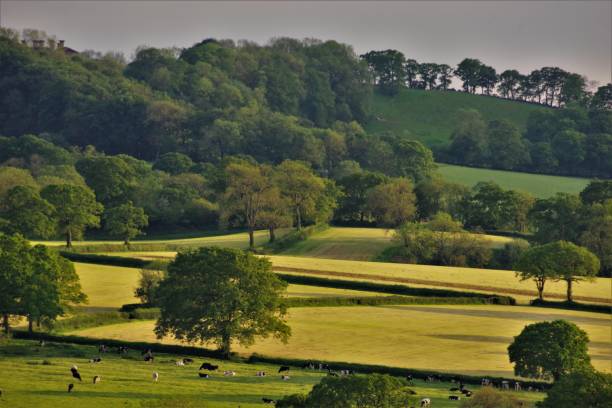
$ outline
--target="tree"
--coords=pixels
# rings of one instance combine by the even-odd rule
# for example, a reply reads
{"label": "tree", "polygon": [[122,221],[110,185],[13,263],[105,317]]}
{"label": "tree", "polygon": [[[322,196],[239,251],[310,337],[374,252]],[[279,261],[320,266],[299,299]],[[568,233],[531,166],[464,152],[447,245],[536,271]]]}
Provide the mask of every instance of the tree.
{"label": "tree", "polygon": [[61,233],[65,234],[66,238],[66,246],[71,249],[73,238],[81,238],[86,227],[98,227],[100,220],[99,214],[103,212],[103,207],[100,203],[96,202],[95,195],[91,190],[81,187],[69,185],[49,185],[42,190],[41,196],[54,206],[56,210],[56,217],[58,221],[58,228]]}
{"label": "tree", "polygon": [[237,221],[246,226],[249,234],[249,247],[253,249],[255,244],[254,237],[255,228],[259,226],[261,221],[260,216],[266,205],[269,197],[268,193],[273,187],[271,176],[271,169],[266,167],[245,163],[233,163],[226,166],[227,182],[227,186],[223,196],[222,215],[223,219],[229,219],[234,216]]}
{"label": "tree", "polygon": [[18,315],[22,313],[21,303],[20,302],[24,294],[25,288],[32,272],[32,263],[29,243],[21,236],[17,234],[13,235],[7,235],[0,233],[0,271],[0,313],[2,313],[4,332],[8,333],[10,329],[9,318],[10,315]]}
{"label": "tree", "polygon": [[569,73],[565,78],[561,87],[559,98],[559,103],[569,104],[573,102],[583,102],[587,95],[586,91],[587,85],[587,81],[585,76],[573,73]]}
{"label": "tree", "polygon": [[578,243],[593,252],[600,260],[602,276],[612,276],[612,200],[608,200],[601,204],[594,204],[588,209],[585,224],[579,238]]}
{"label": "tree", "polygon": [[142,229],[148,226],[148,217],[145,213],[143,208],[135,207],[131,201],[106,210],[104,216],[105,223],[104,227],[111,235],[120,237],[124,240],[124,244],[129,246],[129,241],[142,233]]}
{"label": "tree", "polygon": [[480,85],[479,82],[479,75],[481,68],[483,65],[480,60],[476,59],[466,58],[460,62],[454,72],[463,82],[463,88],[465,92],[475,93],[476,87]]}
{"label": "tree", "polygon": [[578,196],[565,193],[558,193],[554,196],[546,199],[540,199],[536,200],[528,215],[530,222],[535,229],[534,237],[537,242],[543,243],[560,240],[573,241],[577,239],[581,222],[582,210],[582,204]]}
{"label": "tree", "polygon": [[414,402],[414,392],[409,389],[406,380],[388,375],[376,374],[369,375],[355,375],[339,377],[328,376],[323,378],[320,383],[315,385],[306,398],[305,407],[316,407],[331,406],[339,408],[350,408],[354,407],[365,408],[400,408]]}
{"label": "tree", "polygon": [[417,183],[430,177],[436,167],[434,161],[432,151],[421,143],[415,140],[410,140],[399,138],[393,138],[390,142],[393,149],[394,162],[390,175],[401,177],[408,177]]}
{"label": "tree", "polygon": [[96,193],[96,199],[105,205],[118,203],[127,199],[131,189],[136,182],[134,169],[125,161],[121,158],[116,156],[97,156],[83,158],[76,163],[76,168],[84,178],[87,184]]}
{"label": "tree", "polygon": [[572,243],[564,241],[559,241],[548,244],[551,252],[553,251],[558,273],[560,274],[560,279],[565,280],[567,284],[567,302],[573,302],[572,291],[573,283],[586,279],[591,280],[595,277],[600,268],[600,262],[596,256],[586,248],[578,246]]}
{"label": "tree", "polygon": [[555,260],[556,252],[551,244],[547,244],[529,249],[522,255],[514,266],[517,271],[517,275],[522,280],[533,280],[536,284],[539,300],[544,300],[543,295],[545,284],[548,280],[558,279],[560,275],[557,262]]}
{"label": "tree", "polygon": [[25,186],[17,186],[8,191],[8,192],[0,204],[0,219],[4,219],[8,222],[7,226],[8,232],[12,233],[17,232],[28,237],[49,238],[54,234],[56,224],[54,207],[48,202],[40,197],[39,193],[31,187]]}
{"label": "tree", "polygon": [[139,298],[143,304],[152,305],[158,305],[158,292],[159,286],[164,277],[164,271],[160,269],[165,267],[160,265],[158,267],[159,269],[155,268],[148,264],[147,267],[140,270],[139,284],[135,291],[135,296]]}
{"label": "tree", "polygon": [[412,182],[406,178],[395,178],[384,184],[380,184],[369,191],[367,201],[369,210],[378,223],[385,226],[394,227],[413,219],[416,213],[415,196]]}
{"label": "tree", "polygon": [[545,399],[537,404],[537,408],[572,408],[576,407],[605,408],[609,407],[612,400],[612,374],[597,371],[589,369],[572,372],[563,376],[557,381],[553,385],[548,391]]}
{"label": "tree", "polygon": [[503,72],[499,75],[500,82],[498,88],[501,95],[503,97],[511,99],[516,99],[519,89],[520,84],[524,77],[516,70],[507,70]]}
{"label": "tree", "polygon": [[550,322],[541,322],[527,325],[508,348],[510,362],[514,364],[514,375],[540,379],[548,379],[552,377],[557,382],[564,374],[590,367],[590,358],[588,354],[588,337],[586,333],[573,323],[563,320],[557,320]]}
{"label": "tree", "polygon": [[607,200],[612,199],[612,180],[593,180],[580,192],[580,198],[584,204],[590,205],[596,203],[603,203]]}
{"label": "tree", "polygon": [[464,164],[471,165],[478,165],[484,162],[488,147],[487,144],[487,136],[486,125],[479,112],[475,110],[464,110],[459,113],[458,124],[451,136],[451,144],[449,150],[450,155],[456,160]]}
{"label": "tree", "polygon": [[367,206],[367,198],[369,190],[385,182],[388,178],[382,174],[366,171],[362,171],[347,176],[339,180],[338,185],[342,189],[344,194],[340,202],[340,206],[336,214],[336,218],[348,221],[356,220],[362,223],[369,220],[370,216]]}
{"label": "tree", "polygon": [[171,333],[176,339],[187,342],[216,343],[225,358],[230,357],[232,341],[236,341],[245,346],[253,345],[256,337],[266,337],[271,334],[285,343],[290,335],[290,329],[283,319],[286,313],[283,295],[286,284],[271,271],[271,263],[266,258],[259,258],[248,252],[225,248],[206,247],[191,251],[179,253],[175,259],[168,267],[167,277],[160,283],[158,294],[161,315],[156,324],[155,331],[159,339]]}
{"label": "tree", "polygon": [[382,51],[371,51],[361,56],[368,64],[379,87],[381,92],[388,95],[394,95],[398,93],[404,80],[405,75],[404,70],[405,56],[399,51],[390,49]]}
{"label": "tree", "polygon": [[530,163],[529,151],[525,142],[518,128],[512,123],[506,120],[494,120],[489,123],[487,132],[490,164],[494,167],[510,170],[519,168]]}
{"label": "tree", "polygon": [[308,211],[314,211],[316,203],[320,195],[324,193],[325,189],[325,185],[322,179],[314,174],[310,168],[305,163],[296,161],[286,160],[276,167],[276,182],[280,189],[281,195],[287,199],[294,213],[296,221],[296,229],[301,230],[303,217]]}
{"label": "tree", "polygon": [[175,175],[183,173],[187,173],[192,168],[194,164],[190,157],[178,152],[170,152],[162,155],[154,164],[153,168],[159,170],[164,171],[172,175]]}
{"label": "tree", "polygon": [[524,406],[523,402],[519,401],[516,397],[490,387],[483,387],[473,393],[472,397],[463,401],[460,406],[462,408],[520,408]]}

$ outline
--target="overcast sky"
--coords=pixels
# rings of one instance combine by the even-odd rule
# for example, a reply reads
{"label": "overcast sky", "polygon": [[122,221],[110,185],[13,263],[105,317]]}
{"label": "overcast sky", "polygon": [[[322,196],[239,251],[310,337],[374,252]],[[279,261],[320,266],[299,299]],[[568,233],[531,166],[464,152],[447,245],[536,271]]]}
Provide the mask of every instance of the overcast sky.
{"label": "overcast sky", "polygon": [[157,47],[177,46],[185,47],[207,37],[253,40],[262,43],[275,36],[310,37],[335,40],[353,45],[357,53],[378,49],[394,48],[421,62],[434,62],[455,65],[464,57],[477,58],[501,71],[507,68],[515,68],[524,73],[543,66],[558,66],[566,70],[583,74],[600,83],[610,82],[612,66],[612,1],[480,1],[380,2],[352,1],[324,2],[272,1],[266,2],[142,1],[55,1],[0,0],[0,25],[13,28],[39,28],[66,40],[67,45],[78,50],[93,49],[100,51],[119,50],[129,57],[137,46],[144,44]]}

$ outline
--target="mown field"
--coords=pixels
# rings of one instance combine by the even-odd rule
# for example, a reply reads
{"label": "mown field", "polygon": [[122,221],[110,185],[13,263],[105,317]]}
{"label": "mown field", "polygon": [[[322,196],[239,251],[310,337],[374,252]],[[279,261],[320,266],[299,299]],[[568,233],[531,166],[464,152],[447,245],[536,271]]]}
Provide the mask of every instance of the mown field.
{"label": "mown field", "polygon": [[[611,371],[612,351],[609,315],[531,307],[480,305],[424,306],[408,306],[292,308],[289,312],[288,322],[292,329],[292,337],[286,345],[272,339],[261,340],[249,349],[237,347],[238,352],[249,354],[254,352],[269,356],[306,359],[317,359],[392,366],[480,375],[513,376],[512,368],[507,356],[507,347],[525,325],[543,320],[566,319],[577,324],[588,333],[591,340],[590,351],[594,366],[601,370]],[[71,333],[83,336],[118,339],[133,341],[156,341],[153,331],[154,322],[146,320],[79,330]],[[174,343],[174,339],[168,338],[165,342]]]}
{"label": "mown field", "polygon": [[480,182],[492,181],[507,189],[511,189],[526,192],[538,198],[547,198],[559,192],[575,194],[579,193],[586,187],[590,180],[582,178],[555,176],[487,169],[451,165],[438,163],[438,171],[446,181],[462,184],[471,187]]}
{"label": "mown field", "polygon": [[[275,374],[279,366],[264,364],[248,364],[196,358],[194,363],[198,364],[205,360],[220,365],[222,370],[233,370],[238,374],[234,377],[225,377],[217,374],[208,379],[200,379],[194,366],[176,367],[174,361],[185,356],[158,354],[154,364],[141,362],[139,352],[133,351],[127,357],[121,358],[114,354],[103,355],[103,362],[95,365],[88,363],[88,359],[97,355],[96,347],[51,343],[40,349],[36,343],[25,341],[0,342],[0,386],[3,390],[0,405],[14,408],[53,407],[71,408],[75,407],[104,408],[112,406],[133,407],[220,407],[245,408],[271,406],[262,403],[262,398],[277,398],[294,393],[305,393],[320,380],[323,374],[315,371],[296,369],[291,370],[289,381],[283,381]],[[434,407],[447,408],[457,407],[460,403],[448,400],[448,388],[456,385],[443,382],[427,383],[417,380],[412,388],[417,394],[416,398],[430,397]],[[512,393],[526,402],[526,407],[531,407],[535,401],[542,399],[545,394],[530,392]],[[84,381],[79,383],[71,378],[69,369],[73,364],[77,365]],[[99,375],[102,379],[99,384],[92,385],[93,375]],[[68,383],[75,383],[75,389],[71,394],[66,391]],[[153,384],[152,371],[159,372],[159,381]],[[257,371],[265,371],[269,375],[263,378],[254,376]],[[480,387],[470,386],[474,391]]]}
{"label": "mown field", "polygon": [[[382,251],[392,245],[393,230],[389,230],[381,228],[363,228],[331,227],[323,231],[315,234],[306,240],[298,242],[288,249],[282,252],[283,255],[291,255],[307,257],[367,261],[371,260]],[[491,247],[499,247],[512,240],[512,238],[489,235],[483,236],[491,242]]]}
{"label": "mown field", "polygon": [[406,135],[416,139],[431,147],[442,146],[448,144],[450,136],[457,124],[459,110],[474,109],[480,112],[485,120],[504,119],[511,121],[521,129],[525,128],[527,119],[530,113],[536,110],[548,109],[541,106],[479,95],[473,95],[461,92],[429,91],[413,89],[402,89],[397,96],[390,97],[375,93],[372,98],[371,108],[372,118],[366,126],[366,130],[373,133],[392,132],[397,135]]}

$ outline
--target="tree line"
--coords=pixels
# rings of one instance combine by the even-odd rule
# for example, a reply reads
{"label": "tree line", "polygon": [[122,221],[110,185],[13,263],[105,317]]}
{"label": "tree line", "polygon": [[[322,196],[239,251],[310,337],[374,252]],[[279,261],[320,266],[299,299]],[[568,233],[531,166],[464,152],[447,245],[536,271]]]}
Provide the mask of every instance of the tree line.
{"label": "tree line", "polygon": [[461,90],[474,94],[479,91],[484,95],[496,95],[509,99],[559,107],[576,102],[611,108],[610,95],[612,84],[601,86],[594,95],[589,93],[587,78],[579,74],[568,72],[558,67],[545,67],[535,70],[528,74],[522,74],[514,69],[508,69],[498,74],[495,69],[474,58],[465,58],[454,67],[445,64],[429,63],[419,63],[414,59],[406,58],[404,54],[397,50],[390,49],[386,50],[371,51],[360,56],[368,65],[374,82],[384,94],[396,95],[402,87],[432,90],[449,90],[453,79],[456,78],[462,81]]}

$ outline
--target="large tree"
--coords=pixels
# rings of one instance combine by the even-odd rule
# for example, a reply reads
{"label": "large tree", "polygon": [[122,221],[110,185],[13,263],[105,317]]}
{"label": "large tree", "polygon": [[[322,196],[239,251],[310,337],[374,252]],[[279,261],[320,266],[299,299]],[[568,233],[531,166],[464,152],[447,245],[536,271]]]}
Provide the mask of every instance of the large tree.
{"label": "large tree", "polygon": [[275,177],[276,182],[280,189],[282,196],[286,198],[293,210],[296,221],[296,229],[300,231],[302,223],[305,213],[314,211],[318,198],[325,192],[325,184],[322,178],[315,175],[310,167],[302,162],[287,160],[276,167]]}
{"label": "large tree", "polygon": [[452,158],[464,164],[471,165],[482,165],[486,158],[488,149],[487,138],[487,129],[486,124],[479,112],[475,110],[464,110],[459,113],[458,124],[451,135],[451,143],[449,148],[449,152]]}
{"label": "large tree", "polygon": [[586,333],[573,323],[563,320],[556,320],[551,322],[543,322],[527,325],[519,335],[515,337],[513,342],[508,348],[510,362],[514,364],[514,373],[518,376],[542,379],[553,379],[557,381],[564,375],[570,372],[590,367],[590,358],[588,354],[588,337]]}
{"label": "large tree", "polygon": [[107,209],[104,214],[104,227],[109,234],[119,237],[123,240],[125,245],[129,245],[129,241],[142,233],[142,229],[148,225],[148,217],[145,213],[143,208],[134,206],[132,202],[128,202],[112,208]]}
{"label": "large tree", "polygon": [[29,244],[23,237],[17,234],[12,236],[0,233],[0,313],[2,315],[4,331],[8,334],[10,327],[9,316],[22,314],[22,310],[21,300],[25,293],[26,284],[30,279],[32,272],[32,256]]}
{"label": "large tree", "polygon": [[51,237],[54,233],[56,224],[55,215],[55,209],[50,203],[43,199],[37,191],[31,187],[27,186],[17,186],[8,191],[4,199],[0,201],[0,219],[6,220],[8,232],[18,232],[27,237],[33,237],[46,239]]}
{"label": "large tree", "polygon": [[573,283],[585,280],[592,280],[596,275],[600,268],[600,262],[596,256],[586,248],[578,246],[570,242],[562,241],[558,241],[546,245],[549,251],[551,251],[555,261],[557,270],[561,279],[566,281],[567,285],[567,302],[573,302]]}
{"label": "large tree", "polygon": [[233,341],[246,346],[252,345],[257,337],[266,337],[271,334],[285,342],[291,333],[284,320],[286,309],[283,296],[286,285],[272,272],[269,260],[257,257],[250,253],[232,249],[208,247],[180,253],[168,267],[167,277],[160,284],[157,294],[161,311],[161,315],[156,324],[155,331],[159,338],[172,334],[177,340],[189,342],[216,343],[225,358],[229,358]]}
{"label": "large tree", "polygon": [[105,205],[116,204],[129,198],[129,194],[135,183],[135,171],[128,163],[121,158],[116,156],[95,156],[83,158],[76,163],[76,168],[84,178],[87,184],[96,193],[96,199]]}
{"label": "large tree", "polygon": [[537,404],[537,408],[573,408],[577,407],[600,408],[609,408],[612,400],[612,374],[601,372],[589,369],[572,372],[563,376],[557,381],[553,385],[547,392],[546,398],[541,402]]}
{"label": "large tree", "polygon": [[404,70],[405,56],[399,51],[390,49],[382,51],[371,51],[361,56],[368,64],[373,74],[375,81],[378,85],[381,92],[390,95],[394,95],[398,93],[404,81]]}
{"label": "large tree", "polygon": [[367,201],[369,210],[378,224],[384,226],[391,227],[395,227],[403,223],[414,219],[416,213],[415,196],[412,182],[406,178],[395,178],[386,183],[377,186],[369,190]]}
{"label": "large tree", "polygon": [[42,190],[41,196],[54,206],[56,210],[56,217],[58,221],[58,228],[61,233],[65,234],[67,247],[71,249],[73,238],[81,238],[86,227],[98,227],[100,222],[100,215],[103,210],[103,206],[96,201],[94,193],[88,189],[81,186],[65,185],[49,185]]}
{"label": "large tree", "polygon": [[519,259],[514,266],[521,280],[534,280],[538,291],[538,299],[543,300],[543,294],[545,287],[545,283],[550,280],[554,280],[560,278],[560,272],[558,269],[558,264],[555,259],[556,253],[555,248],[549,244],[528,249]]}
{"label": "large tree", "polygon": [[530,222],[535,229],[535,233],[534,237],[537,242],[544,243],[558,240],[575,241],[578,237],[582,214],[582,204],[578,196],[565,193],[557,193],[555,196],[544,199],[538,199],[532,208],[529,212],[529,218]]}

